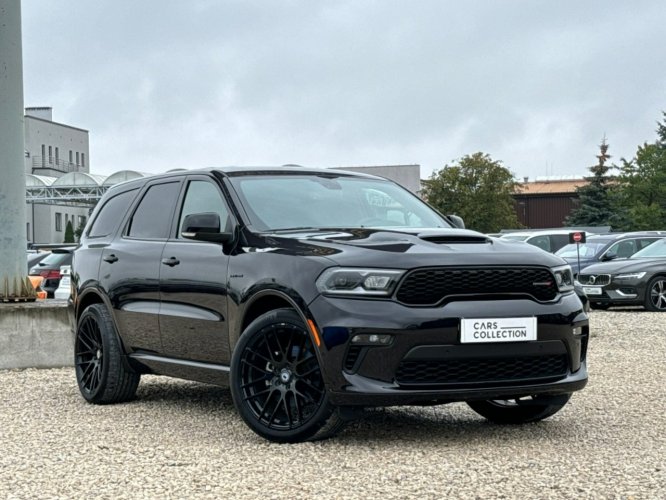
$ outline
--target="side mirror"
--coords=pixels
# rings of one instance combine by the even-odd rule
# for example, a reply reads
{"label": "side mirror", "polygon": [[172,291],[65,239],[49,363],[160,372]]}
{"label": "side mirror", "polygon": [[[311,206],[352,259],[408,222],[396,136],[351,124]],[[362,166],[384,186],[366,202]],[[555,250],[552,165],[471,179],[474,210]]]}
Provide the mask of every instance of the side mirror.
{"label": "side mirror", "polygon": [[216,213],[199,213],[186,215],[181,227],[181,234],[184,238],[201,241],[221,243],[227,243],[233,240],[233,233],[228,233],[220,232],[220,216]]}
{"label": "side mirror", "polygon": [[616,259],[618,257],[616,253],[614,252],[607,252],[609,253],[605,254],[601,260],[604,261],[608,261]]}
{"label": "side mirror", "polygon": [[451,214],[451,215],[446,216],[449,220],[456,228],[465,229],[465,224],[463,219],[459,216]]}

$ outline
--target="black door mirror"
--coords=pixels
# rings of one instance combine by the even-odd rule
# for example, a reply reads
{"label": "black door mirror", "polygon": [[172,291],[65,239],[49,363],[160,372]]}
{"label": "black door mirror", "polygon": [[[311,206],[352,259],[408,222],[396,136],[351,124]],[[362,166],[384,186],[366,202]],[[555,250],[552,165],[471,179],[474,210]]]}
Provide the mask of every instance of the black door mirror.
{"label": "black door mirror", "polygon": [[233,233],[220,232],[220,218],[218,214],[210,212],[211,213],[199,213],[187,215],[182,223],[181,232],[182,237],[189,239],[203,241],[222,243],[229,243],[233,238]]}
{"label": "black door mirror", "polygon": [[618,257],[616,253],[614,252],[609,252],[605,254],[601,260],[604,261],[608,261],[616,259]]}
{"label": "black door mirror", "polygon": [[465,224],[463,219],[459,216],[451,214],[451,215],[446,216],[449,220],[456,228],[465,229]]}

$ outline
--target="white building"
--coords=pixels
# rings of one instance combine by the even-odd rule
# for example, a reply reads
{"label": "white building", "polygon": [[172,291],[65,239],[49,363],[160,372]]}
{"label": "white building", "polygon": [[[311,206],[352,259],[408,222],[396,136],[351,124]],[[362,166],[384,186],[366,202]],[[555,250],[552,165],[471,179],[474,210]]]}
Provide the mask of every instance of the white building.
{"label": "white building", "polygon": [[[25,163],[28,184],[34,183],[36,178],[50,185],[66,174],[77,172],[88,173],[90,168],[89,135],[87,130],[52,121],[52,108],[48,107],[26,108],[24,119]],[[87,220],[90,206],[74,203],[56,203],[27,203],[26,214],[27,221],[26,232],[28,243],[63,243],[67,223],[71,221],[74,231]]]}

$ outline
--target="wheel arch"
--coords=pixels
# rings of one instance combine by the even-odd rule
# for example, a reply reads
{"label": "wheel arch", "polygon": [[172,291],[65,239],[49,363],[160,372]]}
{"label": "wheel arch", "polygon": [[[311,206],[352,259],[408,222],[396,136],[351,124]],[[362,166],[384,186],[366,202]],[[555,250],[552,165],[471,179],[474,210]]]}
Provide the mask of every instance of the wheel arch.
{"label": "wheel arch", "polygon": [[[239,319],[230,335],[230,345],[232,352],[235,347],[242,333],[255,319],[268,312],[278,309],[290,309],[295,311],[301,318],[305,326],[309,318],[304,302],[300,303],[289,295],[281,290],[269,289],[265,289],[255,293],[246,302]],[[311,336],[312,334],[310,329],[306,327]]]}

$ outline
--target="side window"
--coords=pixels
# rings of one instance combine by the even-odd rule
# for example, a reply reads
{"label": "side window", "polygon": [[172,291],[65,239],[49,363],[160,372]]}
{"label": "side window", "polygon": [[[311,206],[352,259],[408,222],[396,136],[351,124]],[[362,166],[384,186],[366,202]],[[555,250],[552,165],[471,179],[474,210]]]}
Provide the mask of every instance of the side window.
{"label": "side window", "polygon": [[189,183],[180,216],[178,228],[178,238],[182,232],[184,219],[188,215],[199,213],[216,213],[220,216],[221,231],[225,231],[228,218],[228,211],[226,206],[219,191],[211,182],[195,180]]}
{"label": "side window", "polygon": [[550,252],[551,247],[549,237],[547,236],[536,236],[527,240],[528,243],[538,247],[546,251]]}
{"label": "side window", "polygon": [[569,234],[556,234],[550,236],[551,240],[551,247],[552,251],[558,250],[564,246],[569,243]]}
{"label": "side window", "polygon": [[640,239],[639,242],[639,249],[641,249],[641,250],[647,247],[659,239],[650,238],[648,239]]}
{"label": "side window", "polygon": [[629,257],[637,251],[636,244],[636,240],[630,239],[632,240],[626,240],[615,243],[614,245],[610,247],[607,253],[614,253],[619,258],[625,258]]}
{"label": "side window", "polygon": [[173,209],[177,199],[180,187],[180,182],[171,182],[173,183],[158,184],[151,186],[146,192],[134,213],[127,230],[127,236],[132,238],[149,239],[159,239],[168,237],[171,224]]}
{"label": "side window", "polygon": [[119,194],[107,200],[102,207],[88,232],[88,237],[92,238],[106,236],[112,233],[116,230],[128,207],[131,203],[137,193],[138,189],[134,189]]}

